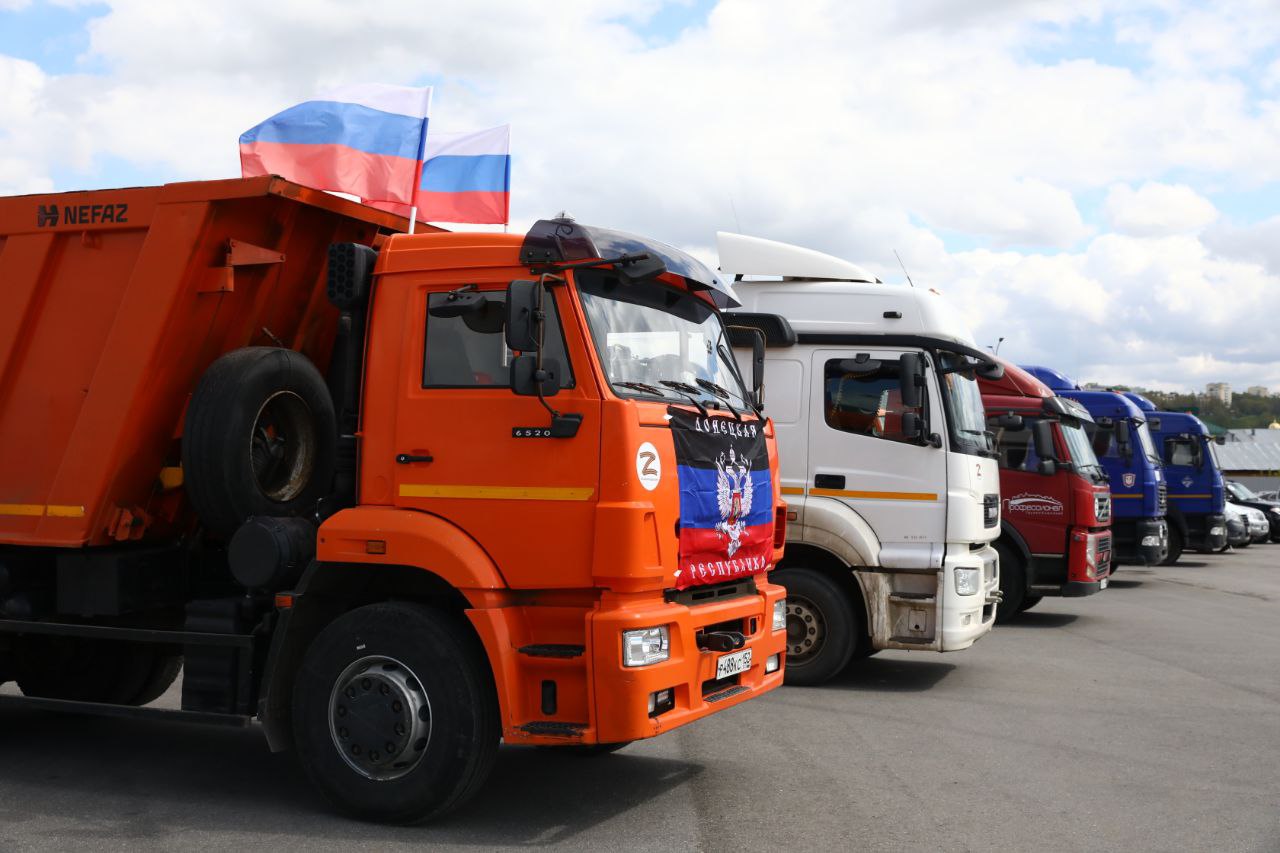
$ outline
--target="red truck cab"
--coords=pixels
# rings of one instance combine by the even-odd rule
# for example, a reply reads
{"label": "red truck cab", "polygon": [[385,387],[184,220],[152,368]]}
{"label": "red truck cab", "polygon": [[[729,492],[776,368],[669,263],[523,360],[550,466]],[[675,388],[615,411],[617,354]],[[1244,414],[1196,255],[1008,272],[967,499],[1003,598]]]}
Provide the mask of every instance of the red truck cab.
{"label": "red truck cab", "polygon": [[1072,400],[1058,396],[1034,376],[1006,361],[1004,376],[998,380],[978,380],[998,457],[1002,503],[1002,530],[995,546],[1000,555],[1000,585],[1003,599],[998,608],[997,621],[1004,621],[1049,595],[1077,597],[1094,594],[1107,586],[1111,568],[1111,499],[1108,481],[1091,447],[1083,425],[1092,419],[1084,407]]}

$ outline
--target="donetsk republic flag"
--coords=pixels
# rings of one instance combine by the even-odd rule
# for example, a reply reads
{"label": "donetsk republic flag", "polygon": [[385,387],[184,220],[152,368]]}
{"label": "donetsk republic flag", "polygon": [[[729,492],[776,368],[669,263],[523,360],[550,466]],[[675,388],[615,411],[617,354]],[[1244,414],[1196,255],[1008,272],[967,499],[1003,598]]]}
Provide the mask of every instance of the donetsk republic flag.
{"label": "donetsk republic flag", "polygon": [[741,422],[729,417],[703,417],[680,409],[670,408],[670,424],[675,450],[680,501],[679,538],[679,572],[676,579],[677,588],[721,582],[756,574],[767,569],[771,558],[774,521],[773,493],[765,439],[761,422]]}

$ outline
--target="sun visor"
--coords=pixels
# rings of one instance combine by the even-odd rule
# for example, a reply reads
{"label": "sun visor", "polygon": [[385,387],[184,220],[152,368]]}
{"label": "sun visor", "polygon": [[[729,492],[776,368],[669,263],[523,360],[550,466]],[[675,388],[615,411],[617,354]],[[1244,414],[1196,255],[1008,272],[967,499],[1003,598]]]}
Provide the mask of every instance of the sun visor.
{"label": "sun visor", "polygon": [[526,235],[520,251],[521,262],[531,266],[617,257],[621,255],[647,253],[662,260],[669,272],[683,277],[691,288],[709,291],[715,304],[721,309],[740,306],[740,302],[732,288],[703,263],[685,252],[662,242],[615,230],[583,225],[570,219],[537,220]]}

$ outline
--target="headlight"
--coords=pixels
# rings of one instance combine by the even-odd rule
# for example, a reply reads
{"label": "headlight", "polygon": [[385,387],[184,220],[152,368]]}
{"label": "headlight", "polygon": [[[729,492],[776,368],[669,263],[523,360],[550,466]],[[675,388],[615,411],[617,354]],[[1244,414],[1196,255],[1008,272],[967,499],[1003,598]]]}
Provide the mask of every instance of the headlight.
{"label": "headlight", "polygon": [[669,660],[669,632],[666,626],[658,627],[626,631],[622,632],[623,644],[623,664],[627,667],[643,666]]}
{"label": "headlight", "polygon": [[977,568],[956,568],[954,572],[956,590],[958,594],[964,596],[976,594],[979,590],[980,582],[981,570]]}
{"label": "headlight", "polygon": [[775,602],[773,607],[772,622],[772,631],[784,631],[786,627],[786,602],[784,598]]}
{"label": "headlight", "polygon": [[1270,512],[1274,517],[1280,518],[1280,507],[1270,507]]}

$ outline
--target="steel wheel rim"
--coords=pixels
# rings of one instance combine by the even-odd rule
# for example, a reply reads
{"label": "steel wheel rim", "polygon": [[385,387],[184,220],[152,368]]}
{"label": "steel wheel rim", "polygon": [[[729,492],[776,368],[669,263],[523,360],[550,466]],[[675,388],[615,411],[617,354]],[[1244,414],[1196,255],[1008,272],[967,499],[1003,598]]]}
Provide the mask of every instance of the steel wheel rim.
{"label": "steel wheel rim", "polygon": [[309,406],[300,396],[291,391],[278,391],[270,396],[259,409],[249,435],[249,458],[255,482],[266,497],[273,501],[282,503],[292,500],[302,493],[309,481],[317,452],[317,438]]}
{"label": "steel wheel rim", "polygon": [[329,703],[328,716],[332,743],[347,765],[362,776],[375,781],[388,781],[400,778],[411,772],[421,763],[430,741],[432,726],[431,706],[420,679],[403,663],[391,657],[373,655],[361,658],[348,665],[334,682]]}
{"label": "steel wheel rim", "polygon": [[825,638],[826,626],[820,610],[809,600],[795,595],[789,592],[786,599],[786,619],[787,665],[798,667],[809,663],[821,650]]}

